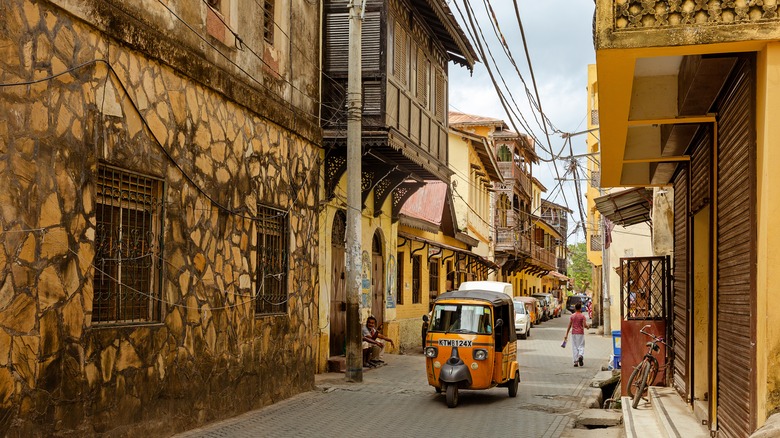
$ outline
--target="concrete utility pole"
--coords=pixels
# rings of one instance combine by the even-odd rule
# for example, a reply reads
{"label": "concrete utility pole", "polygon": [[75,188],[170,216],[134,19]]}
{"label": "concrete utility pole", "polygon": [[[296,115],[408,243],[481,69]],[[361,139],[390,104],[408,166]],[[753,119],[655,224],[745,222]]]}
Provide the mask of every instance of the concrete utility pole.
{"label": "concrete utility pole", "polygon": [[350,0],[349,11],[349,40],[347,106],[347,218],[346,241],[346,272],[347,302],[346,325],[346,370],[345,377],[348,382],[362,382],[363,375],[362,341],[359,310],[361,283],[362,259],[361,225],[362,213],[361,186],[362,126],[362,52],[362,8],[361,0]]}
{"label": "concrete utility pole", "polygon": [[[602,273],[601,277],[602,287],[603,311],[604,333],[602,334],[606,337],[611,337],[611,307],[610,284],[609,280],[610,272],[610,267],[609,250],[606,246],[606,233],[608,230],[603,215],[601,219],[602,225]],[[600,195],[603,195],[603,191],[599,189]]]}

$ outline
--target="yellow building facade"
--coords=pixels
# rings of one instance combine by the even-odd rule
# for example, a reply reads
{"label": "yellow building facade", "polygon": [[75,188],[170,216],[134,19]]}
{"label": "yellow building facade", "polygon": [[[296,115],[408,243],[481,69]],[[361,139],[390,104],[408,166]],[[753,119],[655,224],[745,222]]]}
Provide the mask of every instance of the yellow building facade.
{"label": "yellow building facade", "polygon": [[661,187],[674,193],[674,217],[667,227],[674,238],[672,343],[674,358],[672,385],[718,436],[745,437],[762,425],[780,406],[780,311],[772,298],[780,292],[780,280],[771,273],[780,256],[780,196],[780,176],[772,167],[779,155],[780,126],[774,122],[780,109],[780,26],[776,2],[655,2],[655,8],[647,9],[623,0],[598,0],[595,31],[602,161],[601,186]]}

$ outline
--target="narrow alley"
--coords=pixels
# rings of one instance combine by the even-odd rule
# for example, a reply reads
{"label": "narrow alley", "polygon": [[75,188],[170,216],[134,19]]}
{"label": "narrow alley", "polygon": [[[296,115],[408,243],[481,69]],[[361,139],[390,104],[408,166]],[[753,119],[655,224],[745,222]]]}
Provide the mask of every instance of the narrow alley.
{"label": "narrow alley", "polygon": [[545,322],[532,328],[529,339],[518,341],[518,358],[521,368],[521,382],[517,399],[508,398],[506,388],[496,388],[486,391],[462,391],[459,407],[448,410],[443,395],[437,395],[426,382],[424,358],[420,352],[404,355],[384,355],[387,366],[365,371],[363,384],[344,383],[343,375],[334,373],[317,375],[317,390],[301,394],[263,409],[252,411],[240,416],[181,434],[176,437],[285,437],[308,436],[379,437],[442,436],[505,436],[509,433],[517,437],[549,438],[558,437],[572,427],[576,416],[583,407],[584,388],[608,360],[612,339],[596,335],[592,328],[586,338],[586,358],[584,368],[574,368],[570,360],[571,350],[560,346],[569,318],[568,314],[560,318]]}

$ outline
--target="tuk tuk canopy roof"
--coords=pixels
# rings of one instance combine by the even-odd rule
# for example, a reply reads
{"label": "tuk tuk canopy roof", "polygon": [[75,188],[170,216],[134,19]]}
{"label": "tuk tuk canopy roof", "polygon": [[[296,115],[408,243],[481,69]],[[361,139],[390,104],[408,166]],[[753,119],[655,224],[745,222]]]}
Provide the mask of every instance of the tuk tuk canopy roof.
{"label": "tuk tuk canopy roof", "polygon": [[484,290],[456,290],[454,291],[447,292],[438,296],[437,300],[452,299],[469,299],[487,301],[494,305],[508,305],[512,303],[512,298],[503,293]]}

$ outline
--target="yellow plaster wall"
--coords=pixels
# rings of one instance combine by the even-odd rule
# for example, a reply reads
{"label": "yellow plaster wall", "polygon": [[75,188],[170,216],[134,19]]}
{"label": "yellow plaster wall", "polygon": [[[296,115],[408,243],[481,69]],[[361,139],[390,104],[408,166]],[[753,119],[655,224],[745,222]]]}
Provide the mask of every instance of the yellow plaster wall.
{"label": "yellow plaster wall", "polygon": [[[409,351],[420,347],[421,337],[422,316],[428,313],[430,308],[430,281],[428,257],[429,244],[415,255],[421,255],[420,284],[420,303],[412,303],[412,272],[411,251],[417,251],[423,243],[412,239],[411,243],[406,243],[400,249],[395,244],[393,252],[403,254],[403,278],[401,282],[402,287],[398,294],[403,293],[403,304],[397,305],[394,311],[395,318],[385,326],[390,330],[388,336],[392,337],[402,351]],[[441,233],[433,233],[406,226],[399,226],[398,230],[404,233],[435,242],[462,249],[467,249],[465,244]],[[440,262],[439,275],[439,293],[446,292],[446,263],[441,263],[443,259],[452,256],[452,251],[445,248],[438,257]],[[398,240],[403,244],[403,239]],[[455,259],[450,257],[450,261]]]}
{"label": "yellow plaster wall", "polygon": [[[335,198],[323,206],[320,214],[319,245],[319,265],[320,287],[318,313],[319,321],[319,336],[317,360],[317,372],[327,372],[327,360],[330,355],[329,346],[330,324],[330,301],[333,283],[332,262],[332,234],[334,218],[337,211],[346,209],[346,176],[335,189]],[[394,267],[397,239],[397,224],[393,224],[390,217],[391,205],[391,198],[387,199],[382,209],[383,213],[378,217],[374,217],[373,196],[369,196],[366,202],[366,207],[363,211],[361,225],[361,238],[362,250],[371,256],[374,233],[378,230],[382,238],[383,254],[385,266],[384,270],[385,290],[390,287],[395,298],[395,283],[388,284],[388,261],[392,256]],[[360,323],[363,324],[368,316],[375,313],[371,308],[372,303],[371,290],[360,290],[361,297],[368,292],[368,307],[361,305],[360,312]],[[395,309],[385,307],[384,312],[384,323],[387,331],[392,329],[392,322],[397,318]],[[388,352],[392,352],[392,348],[388,346]]]}
{"label": "yellow plaster wall", "polygon": [[780,277],[776,272],[780,262],[780,172],[775,168],[780,161],[780,126],[776,117],[780,112],[780,43],[773,43],[758,53],[757,66],[757,211],[758,233],[757,276],[757,371],[757,418],[759,427],[765,422],[766,417],[780,409],[780,308],[776,299],[780,294]]}
{"label": "yellow plaster wall", "polygon": [[[596,209],[594,200],[601,195],[601,191],[588,183],[586,192],[588,217],[586,226],[587,228],[585,233],[587,254],[588,261],[596,268],[602,266],[603,262],[602,251],[591,251],[590,238],[592,233],[601,221],[601,216]],[[587,104],[587,114],[590,115],[592,111],[598,110],[598,85],[596,65],[591,63],[588,67],[588,82],[587,91],[588,95]],[[599,144],[598,139],[600,135],[598,130],[591,134],[587,134],[585,139],[589,153],[595,153],[599,152]],[[595,155],[593,160],[587,159],[588,177],[589,179],[593,172],[601,171],[600,164],[600,155]],[[587,117],[587,129],[591,129],[598,128],[598,119],[594,125],[592,117]]]}
{"label": "yellow plaster wall", "polygon": [[468,209],[467,202],[459,198],[458,194],[467,200],[470,193],[470,175],[469,158],[470,140],[466,139],[462,136],[451,132],[449,135],[448,158],[448,165],[454,172],[452,178],[454,209],[459,228],[465,228],[467,224],[467,215]]}

